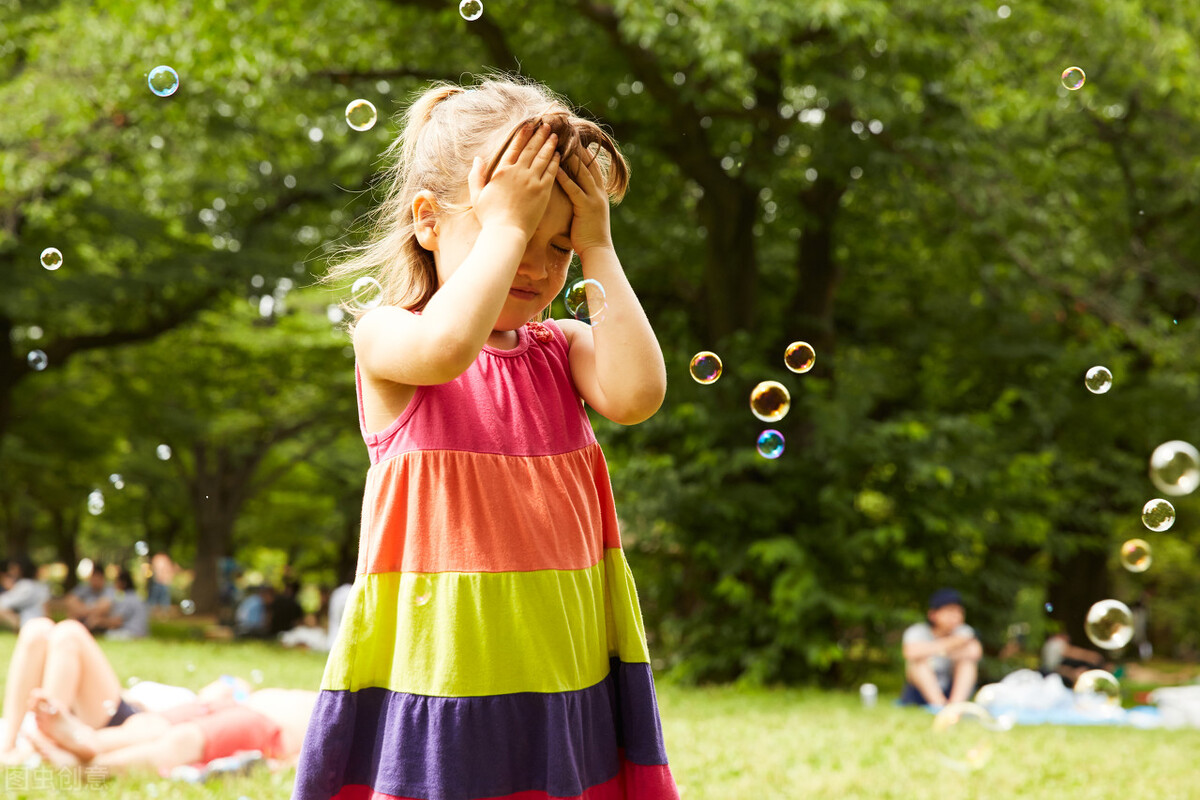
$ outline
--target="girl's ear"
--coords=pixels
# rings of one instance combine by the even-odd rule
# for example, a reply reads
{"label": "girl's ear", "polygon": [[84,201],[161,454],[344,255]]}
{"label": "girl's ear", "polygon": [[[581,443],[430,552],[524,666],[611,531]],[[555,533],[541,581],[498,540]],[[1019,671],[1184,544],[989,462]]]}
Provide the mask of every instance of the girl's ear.
{"label": "girl's ear", "polygon": [[435,195],[432,191],[423,188],[414,197],[412,203],[412,212],[415,238],[421,247],[432,252],[438,250],[438,207]]}

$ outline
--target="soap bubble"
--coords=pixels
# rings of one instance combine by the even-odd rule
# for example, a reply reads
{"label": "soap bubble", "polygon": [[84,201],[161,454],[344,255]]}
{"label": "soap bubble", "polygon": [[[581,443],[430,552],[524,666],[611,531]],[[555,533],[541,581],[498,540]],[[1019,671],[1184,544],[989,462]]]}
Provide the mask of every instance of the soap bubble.
{"label": "soap bubble", "polygon": [[359,278],[352,284],[351,293],[351,302],[360,309],[365,310],[377,307],[381,303],[383,290],[379,282],[373,277],[365,276]]}
{"label": "soap bubble", "polygon": [[1079,89],[1085,84],[1086,76],[1082,68],[1076,66],[1072,66],[1065,69],[1062,73],[1061,78],[1063,86],[1069,90],[1074,91]]}
{"label": "soap bubble", "polygon": [[136,676],[131,676],[126,680],[126,685],[131,688],[137,685],[142,680]]}
{"label": "soap bubble", "polygon": [[1044,609],[1046,613],[1053,613],[1054,607],[1052,603],[1046,602],[1044,605]]}
{"label": "soap bubble", "polygon": [[783,454],[785,442],[783,434],[779,431],[774,429],[767,429],[760,434],[757,440],[757,450],[760,455],[769,459],[777,459]]}
{"label": "soap bubble", "polygon": [[99,489],[95,489],[88,495],[87,502],[87,508],[89,513],[94,516],[101,514],[104,510],[105,506],[105,501],[102,493]]}
{"label": "soap bubble", "polygon": [[154,94],[160,97],[166,97],[174,94],[179,86],[179,77],[176,71],[169,66],[163,65],[156,67],[150,71],[148,78],[149,87]]}
{"label": "soap bubble", "polygon": [[1146,571],[1152,564],[1151,546],[1144,540],[1135,538],[1127,541],[1122,545],[1120,552],[1121,565],[1129,572],[1138,573]]}
{"label": "soap bubble", "polygon": [[112,700],[106,700],[101,704],[106,714],[111,718],[115,715],[119,707],[117,702]]}
{"label": "soap bubble", "polygon": [[706,385],[711,384],[720,378],[723,366],[720,358],[715,353],[708,351],[701,351],[692,357],[689,367],[690,374],[696,382]]}
{"label": "soap bubble", "polygon": [[785,364],[790,371],[797,373],[805,373],[811,370],[815,363],[815,351],[807,342],[797,341],[787,347],[784,357]]}
{"label": "soap bubble", "polygon": [[359,98],[350,102],[345,109],[345,117],[348,125],[355,131],[367,131],[375,125],[377,120],[377,109],[369,100]]}
{"label": "soap bubble", "polygon": [[1161,444],[1154,451],[1150,460],[1150,478],[1157,488],[1165,494],[1173,496],[1182,496],[1192,493],[1200,483],[1200,454],[1194,446],[1184,441],[1175,440]]}
{"label": "soap bubble", "polygon": [[568,313],[575,319],[595,327],[603,318],[606,310],[606,293],[601,283],[593,279],[581,279],[571,284],[567,289],[564,295],[564,302]]}
{"label": "soap bubble", "polygon": [[40,257],[41,265],[46,269],[52,271],[59,269],[62,265],[63,259],[61,252],[56,248],[52,247],[48,247],[43,250]]}
{"label": "soap bubble", "polygon": [[1085,631],[1089,639],[1096,645],[1104,649],[1116,650],[1125,646],[1133,636],[1133,623],[1131,611],[1125,604],[1113,599],[1098,601],[1090,608],[1085,621]]}
{"label": "soap bubble", "polygon": [[1146,502],[1142,512],[1142,520],[1145,527],[1154,532],[1162,532],[1171,528],[1175,520],[1176,515],[1173,505],[1164,499],[1157,498]]}
{"label": "soap bubble", "polygon": [[433,582],[428,576],[422,575],[418,575],[414,583],[413,595],[415,604],[419,606],[424,606],[431,600],[433,591]]}
{"label": "soap bubble", "polygon": [[134,549],[137,556],[144,557],[148,555],[149,549],[147,542],[139,540],[135,544]]}
{"label": "soap bubble", "polygon": [[1110,673],[1101,669],[1093,669],[1084,672],[1077,677],[1074,687],[1075,699],[1084,705],[1106,705],[1119,706],[1121,702],[1121,694],[1119,681]]}
{"label": "soap bubble", "polygon": [[27,356],[27,363],[29,367],[35,371],[44,371],[48,365],[48,358],[44,351],[40,350],[31,350]]}
{"label": "soap bubble", "polygon": [[258,669],[252,669],[250,672],[250,677],[253,684],[261,685],[264,681],[264,676],[262,671]]}
{"label": "soap bubble", "polygon": [[790,394],[785,386],[775,381],[762,381],[753,390],[750,397],[750,404],[752,412],[759,420],[766,422],[774,422],[783,418],[788,412],[790,408]]}
{"label": "soap bubble", "polygon": [[191,615],[195,613],[195,605],[193,601],[189,599],[183,599],[180,604],[180,608],[183,614],[187,615]]}
{"label": "soap bubble", "polygon": [[960,771],[975,771],[986,765],[992,754],[993,732],[999,728],[994,717],[981,705],[971,702],[955,702],[947,705],[935,716],[932,727],[936,749],[947,766]]}
{"label": "soap bubble", "polygon": [[474,21],[480,18],[483,12],[483,3],[479,0],[461,0],[459,7],[459,12],[463,19],[467,21]]}
{"label": "soap bubble", "polygon": [[1102,366],[1094,366],[1088,370],[1085,376],[1085,385],[1088,390],[1094,394],[1103,394],[1108,392],[1112,385],[1112,374],[1108,369]]}
{"label": "soap bubble", "polygon": [[121,475],[117,473],[111,473],[108,479],[115,489],[120,490],[124,488],[125,484]]}
{"label": "soap bubble", "polygon": [[172,455],[172,451],[169,445],[163,443],[156,446],[156,455],[159,460],[165,461],[170,459]]}
{"label": "soap bubble", "polygon": [[76,572],[77,578],[81,581],[87,580],[91,575],[94,570],[94,562],[89,558],[82,558],[77,566]]}

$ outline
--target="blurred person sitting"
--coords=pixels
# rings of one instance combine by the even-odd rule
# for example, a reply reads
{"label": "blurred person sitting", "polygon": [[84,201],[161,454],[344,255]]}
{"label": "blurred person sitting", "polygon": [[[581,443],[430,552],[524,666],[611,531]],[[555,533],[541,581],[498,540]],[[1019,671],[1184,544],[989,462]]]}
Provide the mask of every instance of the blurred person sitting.
{"label": "blurred person sitting", "polygon": [[1097,652],[1071,644],[1069,636],[1066,632],[1048,635],[1041,652],[1041,671],[1043,675],[1057,674],[1061,676],[1065,685],[1069,688],[1074,687],[1075,682],[1082,673],[1094,669],[1106,669],[1110,666],[1103,655]]}
{"label": "blurred person sitting", "polygon": [[274,590],[268,585],[263,584],[251,587],[236,608],[234,630],[236,636],[247,638],[263,638],[270,635],[271,627],[271,604],[274,600]]}
{"label": "blurred person sitting", "polygon": [[912,625],[904,632],[902,644],[906,667],[906,683],[900,699],[901,704],[940,707],[952,702],[968,700],[973,694],[978,675],[978,664],[982,657],[982,647],[973,629],[965,623],[965,613],[961,594],[953,588],[943,588],[934,592],[930,598],[927,615],[928,621]]}
{"label": "blurred person sitting", "polygon": [[115,583],[116,592],[112,601],[99,601],[84,622],[92,632],[104,631],[107,638],[128,640],[148,636],[149,609],[145,601],[138,595],[130,572],[122,567],[118,573]]}
{"label": "blurred person sitting", "polygon": [[90,630],[94,630],[88,619],[103,615],[109,608],[115,597],[115,591],[109,583],[105,573],[105,567],[102,563],[96,562],[87,578],[68,593],[66,600],[66,610],[69,618],[81,622]]}
{"label": "blurred person sitting", "polygon": [[299,581],[290,579],[285,582],[283,591],[275,596],[270,607],[270,632],[272,636],[277,636],[282,633],[291,630],[301,623],[304,616],[304,611],[299,602],[298,597],[300,586]]}
{"label": "blurred person sitting", "polygon": [[153,555],[150,561],[150,573],[147,583],[147,592],[146,603],[153,609],[166,608],[171,605],[171,594],[170,587],[178,571],[178,567],[166,552],[158,552]]}
{"label": "blurred person sitting", "polygon": [[37,570],[31,559],[24,553],[9,560],[0,579],[0,624],[16,630],[30,620],[47,616],[46,603],[52,595],[49,586],[37,579]]}

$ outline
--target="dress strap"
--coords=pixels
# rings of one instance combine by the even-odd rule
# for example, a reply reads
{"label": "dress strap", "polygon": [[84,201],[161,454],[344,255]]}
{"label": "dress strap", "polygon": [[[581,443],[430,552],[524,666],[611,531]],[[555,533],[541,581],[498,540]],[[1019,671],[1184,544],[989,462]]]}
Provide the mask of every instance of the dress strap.
{"label": "dress strap", "polygon": [[358,414],[360,426],[360,431],[364,438],[367,436],[367,430],[365,422],[365,412],[361,376],[359,366],[356,359],[355,366],[356,396],[358,409]]}

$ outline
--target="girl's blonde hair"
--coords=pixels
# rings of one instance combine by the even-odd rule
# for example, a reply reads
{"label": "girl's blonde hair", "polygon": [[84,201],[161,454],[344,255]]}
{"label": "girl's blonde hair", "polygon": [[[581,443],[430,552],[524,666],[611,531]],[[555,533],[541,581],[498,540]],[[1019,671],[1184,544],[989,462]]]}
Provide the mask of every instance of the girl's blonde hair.
{"label": "girl's blonde hair", "polygon": [[[557,135],[562,168],[574,179],[576,166],[599,158],[606,189],[613,202],[619,202],[628,186],[629,166],[612,138],[595,122],[579,117],[566,101],[541,84],[513,76],[488,77],[470,88],[441,81],[424,90],[405,111],[401,133],[384,154],[388,165],[382,182],[388,187],[384,200],[368,216],[369,233],[366,243],[344,249],[342,259],[330,267],[322,282],[343,285],[353,278],[369,275],[377,279],[382,287],[381,303],[421,311],[439,286],[433,254],[420,246],[415,237],[411,202],[419,190],[429,190],[435,195],[439,211],[466,211],[469,207],[456,202],[465,189],[472,162],[499,130],[507,128],[509,133],[490,159],[486,175],[489,179],[506,147],[522,125],[531,120],[545,120]],[[347,303],[345,307],[356,321],[366,310]],[[568,157],[578,155],[578,163]]]}

